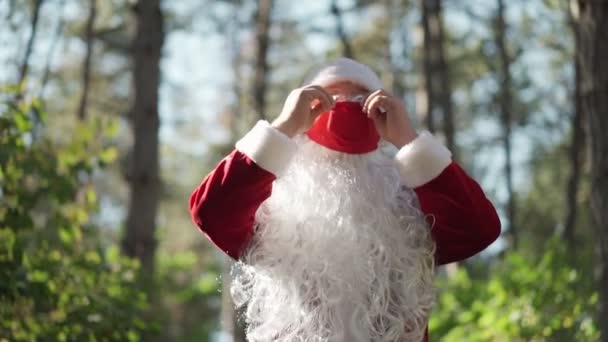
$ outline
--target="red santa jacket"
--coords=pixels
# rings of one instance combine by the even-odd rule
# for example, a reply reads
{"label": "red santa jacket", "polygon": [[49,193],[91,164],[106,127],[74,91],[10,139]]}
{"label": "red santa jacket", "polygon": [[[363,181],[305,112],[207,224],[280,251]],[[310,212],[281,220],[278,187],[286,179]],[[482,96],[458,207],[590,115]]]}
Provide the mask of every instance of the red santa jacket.
{"label": "red santa jacket", "polygon": [[[266,121],[261,121],[236,144],[236,149],[219,163],[204,179],[190,197],[190,211],[194,222],[204,235],[220,249],[236,260],[250,240],[254,232],[254,219],[256,211],[265,200],[270,197],[274,180],[281,175],[297,148],[296,144],[289,138],[268,125]],[[480,252],[497,239],[500,233],[500,222],[494,207],[484,194],[478,183],[473,179],[455,162],[451,160],[451,153],[428,132],[422,132],[416,139],[405,146],[396,154],[395,161],[401,173],[403,184],[413,189],[417,195],[422,210],[429,219],[431,234],[436,244],[436,262],[440,265],[465,259]]]}

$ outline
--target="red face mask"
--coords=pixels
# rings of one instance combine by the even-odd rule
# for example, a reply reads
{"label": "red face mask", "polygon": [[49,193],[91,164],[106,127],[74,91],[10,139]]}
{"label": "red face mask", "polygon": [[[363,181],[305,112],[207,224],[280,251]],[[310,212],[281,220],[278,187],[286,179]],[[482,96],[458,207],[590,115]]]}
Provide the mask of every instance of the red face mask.
{"label": "red face mask", "polygon": [[361,154],[371,152],[377,149],[380,137],[372,120],[368,118],[362,109],[362,105],[358,102],[342,101],[344,102],[336,102],[335,106],[329,111],[322,114],[317,118],[312,126],[307,132],[309,138],[319,144],[333,150],[350,154]]}

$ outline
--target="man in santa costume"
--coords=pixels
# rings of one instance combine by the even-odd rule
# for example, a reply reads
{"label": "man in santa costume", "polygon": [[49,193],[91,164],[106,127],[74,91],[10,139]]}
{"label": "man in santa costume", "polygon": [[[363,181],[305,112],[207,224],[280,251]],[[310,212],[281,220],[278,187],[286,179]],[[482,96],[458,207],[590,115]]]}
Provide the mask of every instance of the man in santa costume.
{"label": "man in santa costume", "polygon": [[[261,120],[236,145],[236,149],[221,161],[193,193],[190,199],[190,210],[195,223],[208,239],[237,262],[231,292],[236,306],[244,306],[248,341],[392,341],[427,341],[427,321],[436,296],[433,281],[435,266],[465,259],[483,250],[500,235],[500,222],[495,210],[479,186],[451,157],[450,151],[428,132],[416,132],[411,125],[404,104],[384,90],[378,76],[368,67],[349,59],[341,58],[320,69],[303,86],[290,93],[279,116],[271,124]],[[399,150],[390,154],[391,145]]]}

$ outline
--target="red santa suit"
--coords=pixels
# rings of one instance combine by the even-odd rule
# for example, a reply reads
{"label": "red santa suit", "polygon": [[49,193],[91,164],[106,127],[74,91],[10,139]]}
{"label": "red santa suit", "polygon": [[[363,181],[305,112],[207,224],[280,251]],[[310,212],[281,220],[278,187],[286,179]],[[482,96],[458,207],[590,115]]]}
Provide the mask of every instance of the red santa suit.
{"label": "red santa suit", "polygon": [[[256,215],[260,207],[273,193],[273,185],[283,174],[298,151],[298,146],[293,140],[274,129],[266,121],[261,121],[236,144],[236,149],[221,161],[205,178],[191,195],[189,205],[194,223],[210,241],[232,258],[239,260],[256,234]],[[428,132],[421,132],[417,138],[401,148],[394,157],[394,163],[399,171],[401,185],[414,192],[420,209],[424,214],[435,246],[434,252],[435,264],[441,265],[462,260],[477,254],[497,239],[500,233],[500,223],[495,209],[477,182],[468,175],[451,157],[450,151]],[[364,80],[353,78],[359,83],[366,84],[364,72]],[[335,77],[325,75],[325,79],[336,81]],[[351,69],[346,79],[353,80]],[[377,85],[372,76],[371,86]],[[426,333],[423,340],[428,341]]]}

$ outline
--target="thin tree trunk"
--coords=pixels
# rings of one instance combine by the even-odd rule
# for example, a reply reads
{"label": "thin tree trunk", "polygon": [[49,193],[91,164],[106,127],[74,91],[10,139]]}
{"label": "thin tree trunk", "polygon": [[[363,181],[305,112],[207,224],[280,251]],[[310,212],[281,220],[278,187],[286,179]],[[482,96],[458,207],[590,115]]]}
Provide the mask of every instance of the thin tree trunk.
{"label": "thin tree trunk", "polygon": [[[575,74],[573,99],[574,105],[574,112],[572,116],[571,127],[572,132],[571,143],[569,154],[569,158],[571,165],[571,173],[568,182],[566,192],[566,203],[567,203],[565,224],[563,233],[563,237],[570,253],[574,252],[575,242],[575,230],[577,215],[577,198],[582,170],[584,162],[585,147],[584,114],[581,101],[581,71],[579,59],[575,57],[573,62]],[[569,10],[570,24],[574,36],[575,46],[574,51],[578,51],[580,44],[577,23],[573,12]]]}
{"label": "thin tree trunk", "polygon": [[425,123],[427,128],[431,133],[435,133],[435,126],[434,109],[436,101],[436,95],[434,91],[433,82],[434,65],[432,56],[434,55],[432,36],[430,24],[430,5],[428,0],[421,0],[422,18],[422,23],[424,40],[423,44],[424,50],[423,58],[424,74],[424,94],[426,97],[425,103],[426,103]]}
{"label": "thin tree trunk", "polygon": [[40,98],[44,98],[44,95],[46,87],[50,78],[50,72],[52,61],[54,57],[57,46],[61,38],[65,25],[65,19],[62,14],[65,6],[65,0],[62,0],[59,5],[59,14],[60,12],[59,20],[54,33],[47,55],[40,88],[39,95]]}
{"label": "thin tree trunk", "polygon": [[256,34],[257,46],[255,67],[254,74],[253,94],[255,110],[259,119],[265,119],[267,84],[269,69],[267,58],[270,40],[269,34],[271,23],[271,16],[273,4],[273,0],[259,0],[256,13]]}
{"label": "thin tree trunk", "polygon": [[429,130],[433,132],[437,129],[436,114],[440,112],[442,121],[443,132],[445,136],[447,146],[452,152],[455,158],[456,154],[453,108],[451,98],[451,90],[448,63],[447,65],[445,54],[445,40],[442,19],[442,0],[421,0],[422,14],[422,20],[424,36],[424,66],[427,100],[427,105],[426,123]]}
{"label": "thin tree trunk", "polygon": [[445,52],[446,41],[444,34],[442,12],[442,0],[436,0],[432,9],[431,22],[431,30],[436,36],[435,42],[436,60],[437,81],[435,82],[439,98],[438,100],[443,116],[443,129],[446,139],[446,144],[452,153],[454,159],[456,159],[456,152],[453,110],[451,96],[451,86],[449,74],[449,67],[446,61]]}
{"label": "thin tree trunk", "polygon": [[512,82],[510,70],[511,58],[507,49],[506,34],[507,28],[505,20],[505,7],[504,0],[498,0],[498,8],[497,12],[495,38],[500,60],[499,72],[500,82],[499,107],[503,131],[502,141],[505,154],[505,173],[507,193],[508,198],[507,207],[508,230],[511,240],[512,246],[517,248],[517,232],[515,222],[516,209],[513,185],[512,164],[512,120]]}
{"label": "thin tree trunk", "polygon": [[591,205],[592,219],[596,232],[594,237],[597,242],[598,259],[596,264],[599,272],[599,316],[597,320],[601,334],[600,342],[608,342],[608,152],[608,96],[608,67],[605,63],[608,59],[608,6],[605,0],[579,0],[580,17],[578,22],[580,45],[576,52],[581,72],[581,92],[582,108],[587,116],[588,131],[590,135],[592,184],[591,191]]}
{"label": "thin tree trunk", "polygon": [[26,78],[28,74],[29,68],[29,62],[33,49],[34,42],[36,37],[38,26],[39,14],[40,10],[43,0],[35,0],[31,19],[30,23],[31,31],[26,47],[25,53],[20,67],[18,83],[21,84]]}
{"label": "thin tree trunk", "polygon": [[239,118],[241,117],[242,99],[243,93],[242,89],[243,79],[241,69],[242,69],[241,65],[243,61],[243,58],[241,50],[241,43],[239,39],[239,34],[240,26],[237,22],[229,35],[230,39],[231,60],[233,76],[233,80],[232,89],[234,98],[234,102],[231,109],[231,114],[229,127],[232,141],[236,141],[240,137],[239,122]]}
{"label": "thin tree trunk", "polygon": [[134,8],[137,26],[132,48],[133,54],[133,78],[134,100],[130,114],[134,138],[134,143],[131,153],[130,169],[127,175],[130,187],[129,208],[126,225],[126,230],[122,243],[123,250],[126,255],[137,258],[141,261],[143,273],[149,275],[153,274],[156,243],[154,234],[160,194],[159,152],[159,115],[158,111],[160,76],[160,60],[164,37],[163,17],[160,0],[140,0]]}
{"label": "thin tree trunk", "polygon": [[83,121],[86,117],[87,103],[90,85],[91,64],[94,45],[94,27],[97,11],[97,7],[96,0],[90,0],[90,7],[86,27],[86,53],[83,65],[82,81],[83,85],[83,91],[82,91],[77,118]]}
{"label": "thin tree trunk", "polygon": [[331,0],[331,6],[330,10],[336,21],[336,33],[341,43],[342,47],[342,52],[343,56],[350,58],[354,58],[353,50],[348,37],[344,28],[344,25],[342,17],[342,12],[337,3],[337,0]]}

